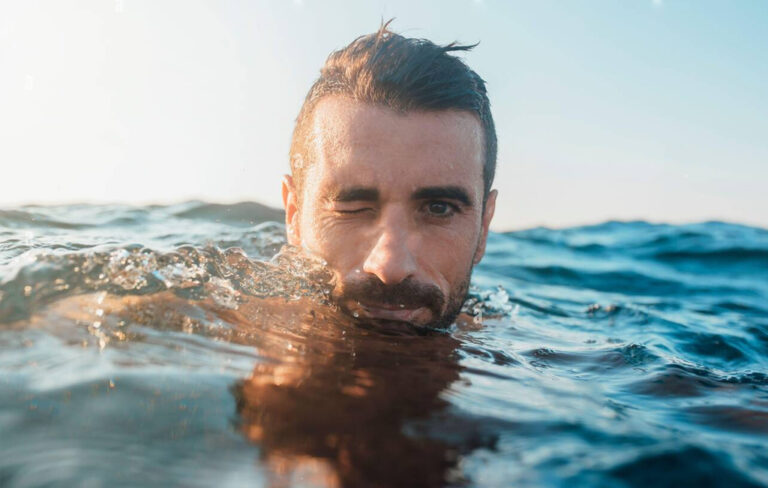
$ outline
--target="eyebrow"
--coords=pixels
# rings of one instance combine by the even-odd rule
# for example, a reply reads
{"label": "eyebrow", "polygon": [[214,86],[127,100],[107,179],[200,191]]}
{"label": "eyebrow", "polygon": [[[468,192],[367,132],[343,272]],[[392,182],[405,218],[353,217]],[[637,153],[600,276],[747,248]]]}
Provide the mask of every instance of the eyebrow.
{"label": "eyebrow", "polygon": [[414,192],[411,198],[415,200],[438,199],[446,199],[455,200],[471,208],[472,202],[467,191],[461,187],[455,186],[435,186],[421,188]]}
{"label": "eyebrow", "polygon": [[333,192],[329,197],[330,200],[338,202],[348,202],[363,201],[374,202],[379,200],[379,192],[376,188],[368,187],[352,187],[350,188],[343,188]]}
{"label": "eyebrow", "polygon": [[[466,206],[471,207],[473,203],[467,191],[459,186],[434,186],[432,187],[423,187],[416,190],[412,195],[412,200],[445,199],[454,200],[459,202]],[[348,188],[340,188],[330,194],[329,199],[336,202],[355,202],[359,201],[374,202],[378,201],[380,197],[378,189],[371,187],[352,187]]]}

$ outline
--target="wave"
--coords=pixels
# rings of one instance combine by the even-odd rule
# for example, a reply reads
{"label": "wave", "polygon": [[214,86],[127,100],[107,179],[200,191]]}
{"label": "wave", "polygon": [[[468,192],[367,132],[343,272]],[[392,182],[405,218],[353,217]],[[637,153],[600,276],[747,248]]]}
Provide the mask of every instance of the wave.
{"label": "wave", "polygon": [[232,204],[221,204],[198,202],[191,202],[183,206],[187,208],[172,212],[175,217],[190,219],[195,219],[228,223],[238,225],[250,226],[267,221],[283,222],[285,218],[282,210],[275,209],[255,202],[243,202]]}

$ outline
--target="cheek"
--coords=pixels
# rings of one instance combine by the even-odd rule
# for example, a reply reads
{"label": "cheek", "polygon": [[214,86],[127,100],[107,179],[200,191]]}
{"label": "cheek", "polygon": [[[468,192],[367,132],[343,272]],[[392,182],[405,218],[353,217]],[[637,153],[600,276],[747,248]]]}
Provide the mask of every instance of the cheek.
{"label": "cheek", "polygon": [[330,217],[323,217],[322,212],[314,212],[310,209],[302,215],[301,229],[302,233],[302,247],[307,250],[324,259],[332,269],[343,272],[348,268],[353,267],[365,252],[366,246],[366,239],[365,232],[360,229],[353,229],[342,224],[337,220]]}
{"label": "cheek", "polygon": [[476,248],[477,232],[474,226],[469,226],[465,229],[433,230],[421,234],[420,256],[425,268],[430,269],[433,274],[439,274],[445,280],[448,287],[452,288],[460,281],[466,279],[467,270],[471,269]]}

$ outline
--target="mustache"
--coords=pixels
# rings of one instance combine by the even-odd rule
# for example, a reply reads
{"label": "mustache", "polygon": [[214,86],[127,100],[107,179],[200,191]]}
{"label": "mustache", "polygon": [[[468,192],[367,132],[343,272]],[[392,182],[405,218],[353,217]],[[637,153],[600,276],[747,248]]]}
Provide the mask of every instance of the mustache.
{"label": "mustache", "polygon": [[435,285],[419,283],[410,278],[393,285],[386,285],[376,278],[372,277],[364,280],[347,283],[343,286],[343,298],[355,300],[364,304],[373,302],[391,306],[398,306],[402,305],[406,308],[428,307],[436,316],[440,314],[446,299],[442,291]]}

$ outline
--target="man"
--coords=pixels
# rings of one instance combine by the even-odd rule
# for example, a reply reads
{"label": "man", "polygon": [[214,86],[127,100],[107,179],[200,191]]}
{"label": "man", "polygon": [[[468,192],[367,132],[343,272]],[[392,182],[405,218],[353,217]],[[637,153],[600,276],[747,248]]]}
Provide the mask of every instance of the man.
{"label": "man", "polygon": [[[439,46],[427,40],[406,38],[389,31],[386,23],[376,33],[360,37],[329,57],[308,94],[297,119],[290,148],[291,175],[285,177],[282,186],[288,242],[308,254],[322,257],[333,274],[331,298],[349,317],[364,323],[440,328],[449,326],[457,317],[465,299],[473,266],[482,258],[498,192],[491,189],[496,165],[496,135],[484,81],[451,52],[469,50],[473,46]],[[111,303],[110,308],[116,314],[125,306],[139,308],[165,301],[163,308],[174,307],[174,298],[156,294]],[[254,275],[239,285],[256,281],[279,294],[285,286],[277,286],[279,270],[274,269],[272,278]],[[229,258],[250,269],[245,258],[232,253]],[[76,301],[86,303],[89,297],[79,297]],[[289,270],[297,267],[284,263]]]}
{"label": "man", "polygon": [[[466,482],[457,468],[459,456],[480,447],[494,449],[496,436],[485,423],[447,410],[443,392],[460,377],[463,368],[456,353],[461,341],[451,335],[426,328],[452,325],[464,301],[473,266],[482,258],[497,193],[491,190],[496,160],[496,137],[483,80],[450,52],[470,47],[436,45],[428,41],[404,38],[387,30],[386,24],[377,33],[359,38],[329,58],[299,114],[291,146],[291,173],[282,184],[289,244],[326,260],[328,267],[314,267],[304,253],[289,248],[270,263],[250,260],[242,251],[186,248],[167,254],[120,253],[97,257],[83,258],[84,287],[91,286],[85,278],[109,275],[107,291],[75,295],[48,305],[29,318],[30,323],[55,330],[74,343],[85,334],[102,348],[112,341],[142,340],[139,326],[204,335],[251,347],[259,357],[251,375],[232,386],[240,432],[260,446],[261,463],[276,477],[275,485],[306,484],[310,473],[324,486],[443,486]],[[417,330],[421,337],[369,333],[360,321]],[[164,292],[151,292],[168,268],[184,278]],[[329,286],[339,309],[321,306]],[[151,262],[159,269],[137,277]],[[197,273],[211,274],[198,282]],[[440,435],[450,426],[451,436]]]}
{"label": "man", "polygon": [[358,38],[348,46],[331,54],[308,94],[296,122],[290,150],[291,175],[284,178],[282,189],[289,243],[324,259],[335,274],[334,300],[350,315],[371,322],[403,322],[418,326],[444,327],[453,323],[465,299],[473,266],[482,258],[498,192],[491,189],[496,164],[496,136],[484,81],[450,52],[470,50],[472,46],[439,46],[427,40],[411,39],[390,32],[385,24],[378,32]]}

